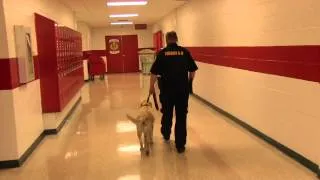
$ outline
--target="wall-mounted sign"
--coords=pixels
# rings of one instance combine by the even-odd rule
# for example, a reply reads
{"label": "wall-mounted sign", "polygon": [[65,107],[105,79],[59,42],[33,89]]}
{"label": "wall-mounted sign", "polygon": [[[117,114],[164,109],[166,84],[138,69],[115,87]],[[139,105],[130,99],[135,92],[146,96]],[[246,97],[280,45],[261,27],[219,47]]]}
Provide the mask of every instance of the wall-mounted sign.
{"label": "wall-mounted sign", "polygon": [[118,39],[110,39],[109,42],[109,48],[110,54],[119,54],[120,52],[120,40]]}

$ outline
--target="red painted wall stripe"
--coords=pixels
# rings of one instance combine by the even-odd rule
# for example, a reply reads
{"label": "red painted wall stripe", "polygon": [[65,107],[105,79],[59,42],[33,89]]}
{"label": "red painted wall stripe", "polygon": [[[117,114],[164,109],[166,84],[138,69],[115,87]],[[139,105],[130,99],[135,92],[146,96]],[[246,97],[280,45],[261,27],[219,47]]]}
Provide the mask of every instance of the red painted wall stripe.
{"label": "red painted wall stripe", "polygon": [[15,58],[10,58],[6,59],[0,59],[0,90],[8,90],[13,89],[19,86],[19,82],[18,67],[17,59]]}
{"label": "red painted wall stripe", "polygon": [[138,51],[144,50],[148,50],[146,49],[150,50],[154,50],[155,52],[155,48],[153,47],[148,47],[146,48],[139,48]]}
{"label": "red painted wall stripe", "polygon": [[[105,56],[107,55],[107,51],[105,50],[90,50],[86,51],[83,51],[83,59],[86,59],[92,54],[100,56]],[[155,50],[155,49],[154,47],[150,47],[148,48],[139,48],[138,51],[148,49]]]}
{"label": "red painted wall stripe", "polygon": [[[20,84],[19,75],[19,71],[18,62],[17,58],[8,58],[6,59],[0,59],[0,90],[12,90],[24,84]],[[35,80],[39,79],[39,72],[38,57],[36,56],[34,56],[34,60],[35,76]]]}
{"label": "red painted wall stripe", "polygon": [[316,82],[320,82],[320,46],[270,46],[268,47],[190,47],[188,48],[191,52],[193,56],[197,61],[211,64],[235,68],[264,73],[299,79]]}
{"label": "red painted wall stripe", "polygon": [[93,54],[93,55],[102,56],[106,56],[107,53],[106,50],[90,50],[88,51],[83,51],[83,59],[87,59],[89,56]]}

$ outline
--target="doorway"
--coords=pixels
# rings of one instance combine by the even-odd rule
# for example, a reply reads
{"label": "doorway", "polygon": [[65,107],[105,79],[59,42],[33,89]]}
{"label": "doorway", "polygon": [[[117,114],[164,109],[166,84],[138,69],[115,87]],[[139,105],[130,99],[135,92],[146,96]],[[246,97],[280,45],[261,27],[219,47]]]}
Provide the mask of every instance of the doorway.
{"label": "doorway", "polygon": [[107,56],[107,61],[108,73],[122,73],[139,72],[139,67],[138,46],[138,36],[136,35],[125,35],[121,36],[107,36],[105,37]]}

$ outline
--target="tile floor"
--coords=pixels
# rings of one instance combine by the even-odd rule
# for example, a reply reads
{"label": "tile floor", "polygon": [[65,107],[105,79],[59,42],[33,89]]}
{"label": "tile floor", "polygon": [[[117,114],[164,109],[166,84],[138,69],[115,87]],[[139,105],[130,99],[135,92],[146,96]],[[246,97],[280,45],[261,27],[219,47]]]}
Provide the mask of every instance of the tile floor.
{"label": "tile floor", "polygon": [[86,84],[82,91],[82,101],[59,135],[53,136],[47,136],[27,161],[21,168],[5,170],[0,170],[0,180],[139,180],[310,180],[317,179],[314,174],[281,153],[192,97],[190,99],[190,103],[188,127],[188,139],[187,152],[182,155],[176,154],[173,142],[167,144],[162,141],[159,131],[160,125],[160,112],[155,112],[157,119],[155,130],[155,142],[151,157],[141,156],[134,125],[126,119],[125,114],[134,110],[140,101],[146,97],[149,81],[148,77],[135,74],[121,74],[116,75],[110,75],[103,81],[96,80],[95,82]]}

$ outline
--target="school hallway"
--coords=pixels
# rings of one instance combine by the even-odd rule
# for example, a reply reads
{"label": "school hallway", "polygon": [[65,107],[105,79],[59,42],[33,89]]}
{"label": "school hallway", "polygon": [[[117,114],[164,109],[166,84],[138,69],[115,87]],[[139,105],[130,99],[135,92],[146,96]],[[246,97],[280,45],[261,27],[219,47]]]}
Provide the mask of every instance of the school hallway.
{"label": "school hallway", "polygon": [[117,74],[107,75],[105,80],[86,83],[81,92],[82,100],[68,120],[65,126],[58,135],[46,137],[21,168],[0,170],[0,180],[19,180],[23,179],[42,180],[162,180],[288,180],[309,180],[316,179],[313,173],[303,167],[296,162],[240,127],[192,96],[190,98],[188,120],[188,138],[187,149],[184,154],[178,154],[175,149],[173,134],[170,143],[165,143],[162,139],[160,132],[160,113],[155,111],[156,118],[154,143],[150,157],[141,155],[135,125],[126,119],[126,113],[136,109],[140,101],[146,98],[149,85],[149,76],[135,74]]}

